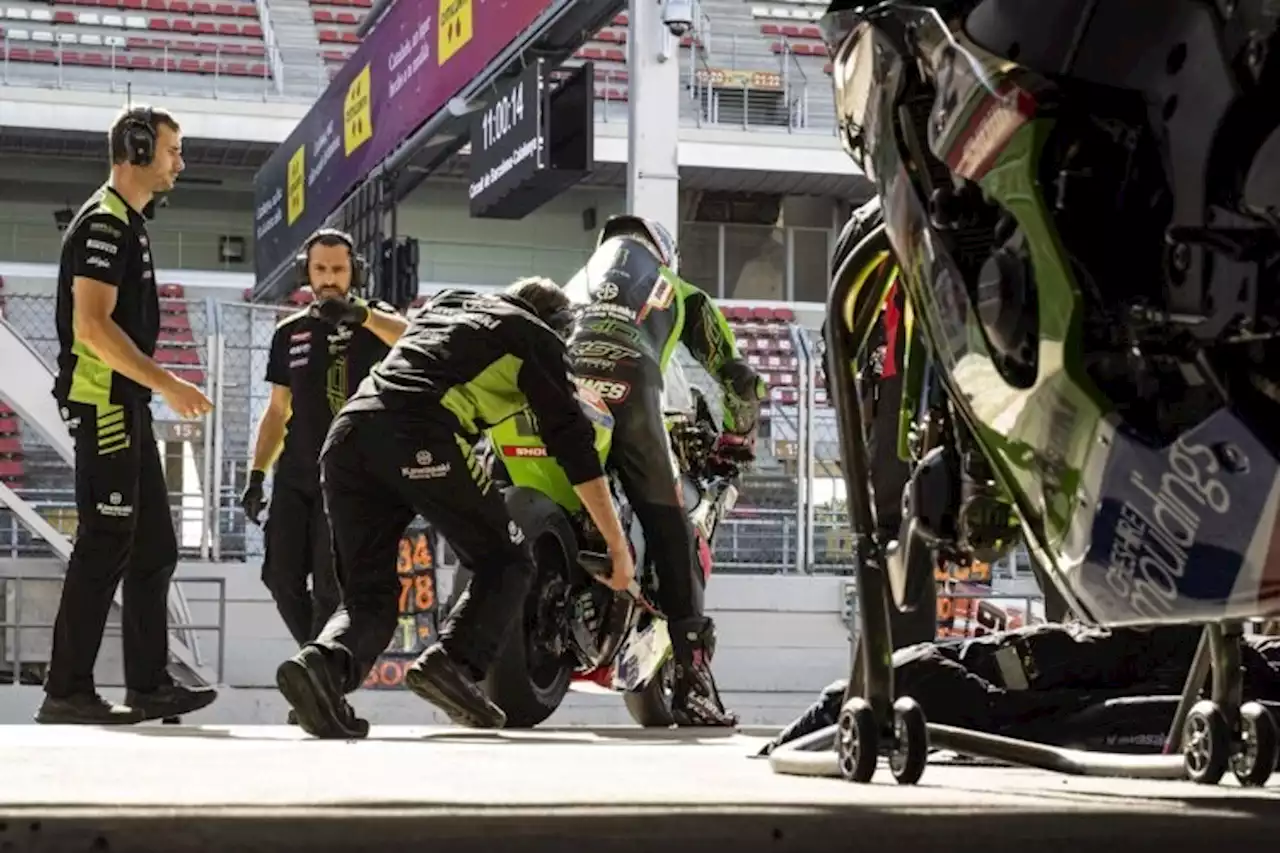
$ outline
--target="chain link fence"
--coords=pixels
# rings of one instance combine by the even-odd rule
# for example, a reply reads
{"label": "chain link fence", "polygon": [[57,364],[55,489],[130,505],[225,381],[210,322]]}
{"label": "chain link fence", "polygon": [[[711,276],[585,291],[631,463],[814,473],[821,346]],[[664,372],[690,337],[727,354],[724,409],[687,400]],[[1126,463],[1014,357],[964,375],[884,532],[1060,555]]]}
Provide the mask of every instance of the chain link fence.
{"label": "chain link fence", "polygon": [[[170,509],[183,557],[208,557],[213,541],[206,510],[211,496],[208,474],[214,435],[209,419],[193,422],[181,420],[157,394],[150,404],[169,490]],[[77,522],[72,468],[31,424],[17,422],[21,453],[9,455],[22,469],[15,491],[33,506],[54,529],[69,538],[74,535]],[[207,369],[211,338],[210,303],[167,297],[161,299],[161,350],[157,356],[168,366],[212,396],[213,380]],[[31,347],[52,370],[59,351],[55,313],[55,298],[51,295],[10,295],[4,298],[0,315]],[[16,557],[51,557],[54,553],[43,540],[26,529],[9,510],[0,507],[0,555]]]}

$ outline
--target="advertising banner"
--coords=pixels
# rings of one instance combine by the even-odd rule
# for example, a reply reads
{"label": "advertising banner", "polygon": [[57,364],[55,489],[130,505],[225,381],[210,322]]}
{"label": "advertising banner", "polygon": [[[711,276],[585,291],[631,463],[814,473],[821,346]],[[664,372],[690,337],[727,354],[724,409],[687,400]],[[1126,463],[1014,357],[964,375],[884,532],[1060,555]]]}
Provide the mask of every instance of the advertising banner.
{"label": "advertising banner", "polygon": [[255,275],[262,281],[298,250],[303,240],[331,214],[350,191],[430,117],[437,113],[551,5],[551,0],[398,0],[332,80],[328,88],[255,176]]}

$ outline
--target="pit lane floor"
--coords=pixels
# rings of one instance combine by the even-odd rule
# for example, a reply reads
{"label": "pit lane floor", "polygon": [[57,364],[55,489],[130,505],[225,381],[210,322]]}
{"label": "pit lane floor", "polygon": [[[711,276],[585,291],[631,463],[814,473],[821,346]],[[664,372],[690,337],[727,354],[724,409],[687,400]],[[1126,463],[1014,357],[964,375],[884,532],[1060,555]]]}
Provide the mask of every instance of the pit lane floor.
{"label": "pit lane floor", "polygon": [[1243,790],[1232,780],[1212,789],[1185,783],[1070,778],[1034,770],[931,764],[918,788],[898,787],[883,766],[872,785],[774,775],[764,760],[750,760],[765,738],[708,731],[675,732],[614,728],[484,732],[447,728],[374,727],[367,742],[319,742],[290,727],[154,726],[124,729],[0,726],[0,851],[267,851],[390,850],[469,851],[620,850],[662,853],[693,848],[719,853],[796,850],[846,851],[1033,850],[1141,849],[1224,851],[1233,843],[1273,844],[1280,835],[1280,775],[1270,790]]}

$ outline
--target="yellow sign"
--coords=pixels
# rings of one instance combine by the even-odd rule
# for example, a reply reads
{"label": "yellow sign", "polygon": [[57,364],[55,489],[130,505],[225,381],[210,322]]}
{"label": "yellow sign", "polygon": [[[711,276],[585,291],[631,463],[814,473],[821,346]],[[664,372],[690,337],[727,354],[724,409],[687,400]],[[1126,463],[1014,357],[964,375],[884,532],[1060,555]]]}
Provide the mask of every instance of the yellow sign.
{"label": "yellow sign", "polygon": [[473,0],[439,0],[438,33],[438,64],[442,65],[447,61],[471,40],[473,32]]}
{"label": "yellow sign", "polygon": [[371,98],[370,99],[371,82],[370,67],[367,63],[362,70],[355,76],[348,88],[344,102],[344,136],[345,152],[347,157],[372,137]]}
{"label": "yellow sign", "polygon": [[305,176],[305,145],[299,147],[289,161],[287,173],[287,223],[291,226],[303,213],[305,206],[305,189],[306,185]]}

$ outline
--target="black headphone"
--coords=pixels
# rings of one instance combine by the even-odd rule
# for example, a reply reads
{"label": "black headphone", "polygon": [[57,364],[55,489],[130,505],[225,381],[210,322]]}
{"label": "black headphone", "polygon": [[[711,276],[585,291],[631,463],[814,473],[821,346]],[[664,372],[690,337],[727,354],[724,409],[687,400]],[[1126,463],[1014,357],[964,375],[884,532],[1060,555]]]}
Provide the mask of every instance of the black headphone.
{"label": "black headphone", "polygon": [[127,156],[127,163],[137,167],[145,167],[151,165],[155,158],[157,138],[153,111],[151,107],[131,111],[123,118],[121,137]]}
{"label": "black headphone", "polygon": [[331,228],[321,228],[308,237],[304,243],[301,252],[294,258],[300,287],[310,287],[309,270],[309,257],[311,249],[323,239],[335,239],[346,245],[349,251],[352,265],[352,278],[350,287],[353,292],[362,291],[367,284],[368,274],[368,264],[365,258],[356,252],[353,238],[345,232]]}

